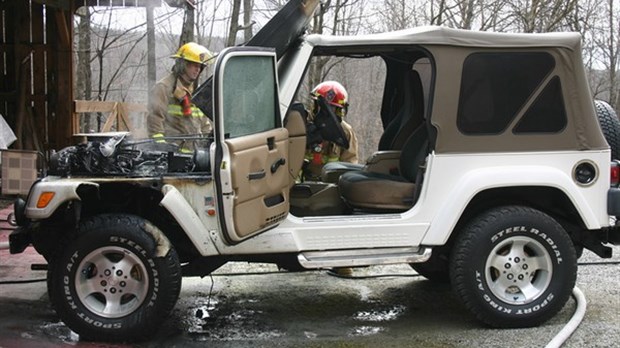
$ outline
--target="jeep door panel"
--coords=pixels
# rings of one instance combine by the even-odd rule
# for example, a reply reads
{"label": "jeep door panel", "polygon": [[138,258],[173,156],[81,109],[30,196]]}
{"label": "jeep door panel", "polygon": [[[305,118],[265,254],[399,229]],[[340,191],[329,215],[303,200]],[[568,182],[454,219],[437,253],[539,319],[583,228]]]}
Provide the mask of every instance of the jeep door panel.
{"label": "jeep door panel", "polygon": [[227,140],[226,145],[230,152],[230,166],[233,200],[233,216],[235,236],[241,239],[278,221],[285,217],[288,212],[288,200],[289,176],[286,164],[288,156],[288,134],[285,129],[280,128],[266,132],[249,136]]}
{"label": "jeep door panel", "polygon": [[214,137],[216,142],[214,168],[214,178],[216,183],[218,216],[224,240],[229,244],[234,244],[275,226],[288,215],[289,208],[288,189],[290,184],[288,165],[288,131],[282,127],[277,89],[276,58],[274,50],[257,48],[235,47],[221,52],[215,67],[213,95],[214,105]]}

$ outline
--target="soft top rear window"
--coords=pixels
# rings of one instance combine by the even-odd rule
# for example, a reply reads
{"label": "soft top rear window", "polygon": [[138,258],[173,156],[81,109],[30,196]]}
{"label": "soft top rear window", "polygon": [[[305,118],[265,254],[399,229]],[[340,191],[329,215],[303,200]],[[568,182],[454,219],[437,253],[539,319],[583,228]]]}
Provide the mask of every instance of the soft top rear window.
{"label": "soft top rear window", "polygon": [[514,119],[516,115],[544,79],[553,70],[555,63],[554,59],[550,54],[543,52],[495,52],[491,53],[475,53],[467,57],[464,62],[461,84],[459,104],[457,116],[457,125],[460,131],[466,134],[495,134],[502,133]]}

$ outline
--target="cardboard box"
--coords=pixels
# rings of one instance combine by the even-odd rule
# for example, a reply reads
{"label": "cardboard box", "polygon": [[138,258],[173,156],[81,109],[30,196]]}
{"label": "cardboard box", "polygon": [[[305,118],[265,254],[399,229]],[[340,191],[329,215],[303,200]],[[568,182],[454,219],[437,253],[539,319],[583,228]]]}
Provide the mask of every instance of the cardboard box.
{"label": "cardboard box", "polygon": [[1,166],[2,170],[1,175],[1,191],[2,195],[27,195],[31,186],[38,179],[38,152],[34,151],[20,150],[0,150],[1,154]]}

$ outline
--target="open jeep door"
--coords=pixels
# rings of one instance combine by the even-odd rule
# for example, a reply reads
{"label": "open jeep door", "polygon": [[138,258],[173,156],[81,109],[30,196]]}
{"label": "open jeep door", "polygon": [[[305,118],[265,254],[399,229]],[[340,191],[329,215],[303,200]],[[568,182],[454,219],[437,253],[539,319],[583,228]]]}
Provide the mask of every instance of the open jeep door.
{"label": "open jeep door", "polygon": [[234,244],[275,226],[289,213],[289,186],[290,180],[288,166],[288,131],[282,127],[279,103],[275,51],[268,48],[234,47],[223,50],[218,57],[213,76],[213,111],[215,151],[213,172],[216,185],[218,214],[223,236],[228,243]]}

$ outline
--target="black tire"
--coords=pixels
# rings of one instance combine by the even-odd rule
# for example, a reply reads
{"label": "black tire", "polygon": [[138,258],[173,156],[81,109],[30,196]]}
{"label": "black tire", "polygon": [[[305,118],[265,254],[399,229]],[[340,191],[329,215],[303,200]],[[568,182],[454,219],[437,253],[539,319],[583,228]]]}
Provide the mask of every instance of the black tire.
{"label": "black tire", "polygon": [[417,273],[433,282],[440,283],[450,283],[449,270],[449,254],[442,249],[444,248],[433,248],[433,251],[429,260],[423,263],[411,263],[410,265]]}
{"label": "black tire", "polygon": [[606,140],[610,147],[612,159],[620,159],[620,122],[614,110],[607,102],[600,100],[594,100],[595,106],[600,125]]}
{"label": "black tire", "polygon": [[63,322],[84,340],[129,341],[141,341],[152,335],[162,321],[168,317],[178,298],[181,286],[181,270],[176,252],[158,228],[141,218],[128,215],[99,215],[83,221],[78,228],[78,238],[67,244],[63,252],[53,259],[48,274],[48,293],[53,306]]}
{"label": "black tire", "polygon": [[576,253],[570,237],[554,219],[539,211],[527,207],[515,206],[493,208],[470,221],[458,235],[451,258],[450,273],[453,288],[468,309],[480,320],[490,326],[507,328],[536,326],[551,318],[566,304],[575,284],[577,272]]}

